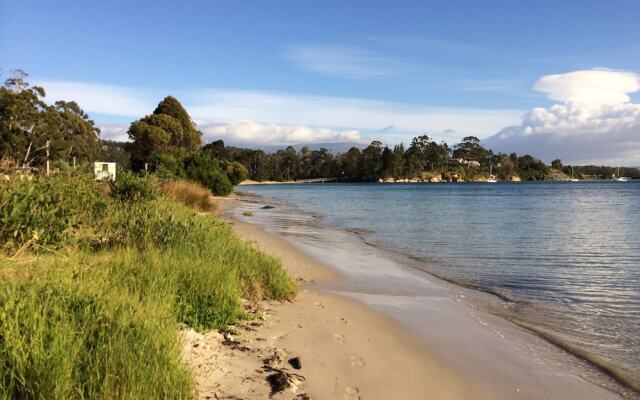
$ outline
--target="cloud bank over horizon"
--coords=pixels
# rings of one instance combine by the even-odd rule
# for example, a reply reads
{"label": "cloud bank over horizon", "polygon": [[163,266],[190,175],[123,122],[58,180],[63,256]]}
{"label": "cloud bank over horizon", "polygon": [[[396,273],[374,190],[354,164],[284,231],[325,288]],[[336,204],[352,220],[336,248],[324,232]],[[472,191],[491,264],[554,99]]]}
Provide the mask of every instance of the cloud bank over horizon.
{"label": "cloud bank over horizon", "polygon": [[548,162],[558,157],[564,161],[579,164],[640,165],[640,104],[632,103],[629,94],[640,91],[640,75],[632,72],[601,69],[594,69],[544,76],[535,82],[532,89],[546,94],[552,100],[561,102],[546,108],[538,107],[534,108],[522,116],[520,125],[508,126],[482,142],[496,151],[508,152],[528,153]]}
{"label": "cloud bank over horizon", "polygon": [[[501,109],[451,108],[353,98],[307,95],[260,91],[217,89],[192,89],[173,92],[183,103],[203,132],[205,143],[220,138],[233,145],[252,146],[325,143],[365,143],[373,139],[379,139],[391,145],[402,141],[409,142],[411,137],[426,132],[437,140],[444,140],[453,145],[462,137],[471,135],[480,137],[485,145],[495,151],[528,153],[549,162],[558,157],[567,163],[627,165],[640,165],[640,104],[632,103],[630,95],[640,91],[640,75],[633,72],[602,69],[593,69],[543,76],[534,83],[533,90],[546,94],[548,98],[558,102],[548,107],[536,107],[525,113],[519,110]],[[168,91],[80,82],[54,81],[38,81],[47,90],[47,99],[74,100],[89,113],[103,116],[98,123],[104,139],[127,140],[128,122],[150,113]]]}
{"label": "cloud bank over horizon", "polygon": [[36,81],[47,90],[47,100],[74,100],[91,115],[100,115],[98,125],[102,128],[104,139],[125,140],[128,124],[113,122],[131,121],[142,117],[152,112],[157,104],[167,93],[171,93],[178,98],[207,135],[207,139],[215,139],[214,134],[224,135],[231,143],[257,146],[287,143],[302,138],[312,143],[323,142],[360,142],[378,139],[390,144],[410,141],[413,136],[427,132],[437,140],[454,142],[467,135],[482,137],[518,120],[522,110],[437,107],[425,105],[342,97],[321,96],[259,91],[219,89],[195,89],[172,91],[162,91],[154,89],[120,87],[93,83],[58,81]]}
{"label": "cloud bank over horizon", "polygon": [[[364,143],[361,133],[356,130],[337,130],[299,125],[262,124],[245,120],[222,123],[208,122],[198,124],[199,128],[203,133],[203,141],[208,142],[219,139],[232,144],[248,146],[258,143],[264,145],[280,145],[285,146],[293,144],[334,143]],[[268,141],[260,140],[268,137]]]}

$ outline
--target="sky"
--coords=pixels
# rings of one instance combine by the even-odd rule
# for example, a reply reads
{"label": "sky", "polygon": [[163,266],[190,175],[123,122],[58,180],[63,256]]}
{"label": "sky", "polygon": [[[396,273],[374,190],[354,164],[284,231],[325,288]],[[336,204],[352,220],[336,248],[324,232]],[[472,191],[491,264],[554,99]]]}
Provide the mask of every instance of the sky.
{"label": "sky", "polygon": [[166,94],[179,98],[197,123],[207,142],[222,138],[228,144],[252,147],[306,143],[367,143],[376,138],[387,144],[407,143],[419,133],[454,144],[464,136],[475,135],[496,151],[530,153],[548,162],[557,157],[566,162],[640,166],[640,4],[637,0],[489,1],[246,1],[65,1],[1,0],[0,5],[0,65],[6,78],[15,67],[29,72],[29,82],[45,87],[47,101],[74,100],[100,125],[103,138],[125,140],[129,123],[151,112]]}

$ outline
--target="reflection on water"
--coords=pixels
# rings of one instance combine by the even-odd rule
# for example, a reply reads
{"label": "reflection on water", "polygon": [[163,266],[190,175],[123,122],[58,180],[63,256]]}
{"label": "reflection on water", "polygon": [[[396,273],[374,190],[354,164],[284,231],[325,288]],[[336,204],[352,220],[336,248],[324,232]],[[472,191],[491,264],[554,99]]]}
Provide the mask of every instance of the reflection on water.
{"label": "reflection on water", "polygon": [[640,205],[640,184],[636,182],[623,183],[605,182],[563,183],[554,182],[529,184],[487,184],[389,185],[367,184],[279,185],[243,187],[243,191],[283,199],[305,210],[322,213],[327,223],[362,230],[369,241],[390,244],[421,261],[419,267],[446,277],[503,292],[518,301],[508,309],[509,317],[553,334],[577,349],[585,350],[596,359],[607,362],[634,380],[640,381]]}

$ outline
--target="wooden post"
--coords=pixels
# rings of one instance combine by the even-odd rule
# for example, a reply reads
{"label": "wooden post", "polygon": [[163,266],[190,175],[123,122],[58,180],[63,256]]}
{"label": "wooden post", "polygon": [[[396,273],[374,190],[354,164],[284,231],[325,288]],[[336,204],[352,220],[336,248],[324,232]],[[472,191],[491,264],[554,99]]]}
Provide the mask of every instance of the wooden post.
{"label": "wooden post", "polygon": [[49,147],[49,140],[47,140],[46,143],[46,174],[48,177],[50,173],[50,169],[49,154],[50,156]]}

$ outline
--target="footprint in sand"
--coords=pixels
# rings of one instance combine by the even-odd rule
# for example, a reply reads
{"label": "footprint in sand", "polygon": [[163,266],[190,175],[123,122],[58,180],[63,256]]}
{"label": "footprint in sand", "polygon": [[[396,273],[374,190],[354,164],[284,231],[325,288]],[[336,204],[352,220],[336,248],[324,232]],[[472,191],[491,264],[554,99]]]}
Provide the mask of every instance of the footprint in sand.
{"label": "footprint in sand", "polygon": [[345,391],[344,399],[347,400],[360,400],[361,398],[359,394],[359,389],[354,387],[347,387]]}
{"label": "footprint in sand", "polygon": [[365,367],[366,364],[363,358],[362,357],[352,356],[350,358],[351,366],[354,367],[358,367],[360,368]]}
{"label": "footprint in sand", "polygon": [[339,334],[334,334],[333,337],[333,341],[337,343],[341,344],[345,342],[344,336]]}
{"label": "footprint in sand", "polygon": [[314,304],[315,306],[320,308],[324,308],[324,305],[320,302],[314,302]]}

